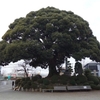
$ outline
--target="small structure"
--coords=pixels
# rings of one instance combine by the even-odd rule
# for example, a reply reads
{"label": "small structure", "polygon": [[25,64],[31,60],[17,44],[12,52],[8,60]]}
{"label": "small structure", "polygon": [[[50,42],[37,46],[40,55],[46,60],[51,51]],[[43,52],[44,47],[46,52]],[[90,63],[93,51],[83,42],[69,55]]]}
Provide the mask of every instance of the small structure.
{"label": "small structure", "polygon": [[87,85],[88,86],[67,86],[67,91],[88,91],[92,89],[91,86]]}
{"label": "small structure", "polygon": [[52,91],[66,91],[66,86],[54,86],[54,90]]}
{"label": "small structure", "polygon": [[88,69],[92,71],[90,72],[95,76],[96,76],[100,77],[100,63],[96,62],[89,62],[91,63],[87,63],[84,67],[84,69]]}
{"label": "small structure", "polygon": [[72,68],[71,67],[72,65],[68,60],[67,56],[65,56],[64,61],[65,62],[61,65],[60,70],[60,75],[64,75],[62,74],[67,75],[71,76]]}
{"label": "small structure", "polygon": [[1,73],[1,65],[0,68],[0,80],[3,80],[4,79],[2,74]]}
{"label": "small structure", "polygon": [[66,92],[67,91],[66,86],[54,86],[54,88],[52,89],[42,89],[42,92],[56,92],[61,91],[59,92],[63,91]]}

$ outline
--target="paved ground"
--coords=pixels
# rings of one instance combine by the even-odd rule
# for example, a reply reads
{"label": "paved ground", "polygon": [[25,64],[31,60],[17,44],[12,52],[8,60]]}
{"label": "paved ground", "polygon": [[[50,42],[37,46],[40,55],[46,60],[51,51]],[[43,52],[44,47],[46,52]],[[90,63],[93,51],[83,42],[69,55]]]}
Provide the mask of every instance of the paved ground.
{"label": "paved ground", "polygon": [[12,81],[10,80],[2,80],[4,81],[0,81],[0,92],[6,91],[11,89],[12,87]]}
{"label": "paved ground", "polygon": [[[55,92],[51,93],[45,92],[46,93],[40,92],[29,92],[17,91],[13,91],[11,88],[11,81],[8,81],[8,84],[5,85],[5,83],[1,84],[0,82],[0,100],[100,100],[100,91],[96,91],[82,92],[57,92],[59,93]],[[3,85],[3,89],[2,87]]]}

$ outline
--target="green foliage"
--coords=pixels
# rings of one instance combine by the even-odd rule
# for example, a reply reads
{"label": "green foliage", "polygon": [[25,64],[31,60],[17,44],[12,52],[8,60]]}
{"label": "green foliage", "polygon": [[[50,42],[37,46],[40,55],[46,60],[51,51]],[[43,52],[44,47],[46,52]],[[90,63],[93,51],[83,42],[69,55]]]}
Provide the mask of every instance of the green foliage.
{"label": "green foliage", "polygon": [[[36,66],[40,66],[44,68],[46,68],[48,64],[49,66],[51,75],[53,75],[57,73],[56,68],[56,66],[62,64],[63,60],[64,60],[65,56],[70,57],[74,57],[77,61],[83,59],[81,58],[89,57],[94,60],[99,61],[100,61],[100,44],[97,40],[95,36],[93,36],[92,31],[89,26],[88,22],[84,20],[84,19],[77,15],[72,12],[68,11],[60,10],[53,7],[46,7],[48,8],[43,8],[37,11],[33,11],[27,14],[26,17],[22,17],[17,19],[12,23],[9,26],[9,28],[2,38],[3,39],[0,43],[0,64],[5,65],[3,64],[7,64],[12,61],[14,62],[19,60],[22,59],[32,60],[29,64],[35,67]],[[80,71],[78,69],[78,73],[81,74],[82,72],[81,67],[79,67]]]}
{"label": "green foliage", "polygon": [[44,89],[48,89],[48,87],[47,86],[43,84],[41,88]]}
{"label": "green foliage", "polygon": [[57,85],[62,85],[60,86],[65,85],[65,86],[69,85],[76,86],[82,85],[81,86],[89,85],[91,86],[93,90],[100,90],[100,82],[99,77],[96,77],[92,75],[88,74],[85,74],[88,76],[83,75],[71,76],[63,75],[61,76],[55,75],[51,77],[42,78],[39,76],[35,76],[31,79],[33,80],[31,80],[28,78],[17,79],[16,82],[16,86],[20,86],[23,87],[24,90],[29,89],[27,90],[32,89],[38,89],[39,91],[40,87],[42,89],[53,89],[53,87]]}
{"label": "green foliage", "polygon": [[89,84],[86,76],[82,75],[79,75],[75,76],[71,76],[69,79],[69,85],[88,85]]}
{"label": "green foliage", "polygon": [[41,80],[43,78],[39,75],[34,76],[36,77],[32,77],[32,80],[35,81]]}
{"label": "green foliage", "polygon": [[57,75],[53,75],[51,78],[51,80],[56,80],[56,82],[59,78],[59,76]]}
{"label": "green foliage", "polygon": [[100,83],[100,77],[97,77],[99,81]]}
{"label": "green foliage", "polygon": [[54,84],[58,82],[59,76],[57,75],[53,75],[51,78],[51,82]]}
{"label": "green foliage", "polygon": [[17,79],[15,82],[15,86],[18,86],[20,84],[21,80],[22,79]]}
{"label": "green foliage", "polygon": [[24,84],[23,88],[24,90],[27,89],[27,84]]}
{"label": "green foliage", "polygon": [[95,84],[94,83],[93,81],[89,81],[90,86],[91,84]]}
{"label": "green foliage", "polygon": [[73,77],[70,77],[69,81],[69,85],[74,85],[72,86],[77,85],[76,82],[76,76],[71,76]]}
{"label": "green foliage", "polygon": [[26,81],[22,80],[20,85],[23,87],[26,83]]}
{"label": "green foliage", "polygon": [[43,84],[45,85],[49,85],[50,83],[48,79],[43,79]]}
{"label": "green foliage", "polygon": [[33,89],[37,89],[37,84],[35,83],[33,83],[32,86]]}
{"label": "green foliage", "polygon": [[84,75],[87,77],[90,75],[92,75],[90,70],[89,69],[85,69],[84,71]]}
{"label": "green foliage", "polygon": [[43,83],[43,79],[39,79],[37,80],[39,84],[42,84]]}
{"label": "green foliage", "polygon": [[88,75],[90,76],[87,77],[89,81],[93,81],[95,85],[98,85],[100,83],[99,79],[95,76]]}
{"label": "green foliage", "polygon": [[98,85],[92,84],[90,85],[93,90],[100,90],[100,86]]}
{"label": "green foliage", "polygon": [[84,74],[87,78],[89,82],[89,84],[93,84],[97,85],[100,84],[100,82],[99,77],[94,76],[92,75],[90,70],[86,69],[84,72]]}
{"label": "green foliage", "polygon": [[25,80],[26,82],[30,81],[30,77],[26,77]]}
{"label": "green foliage", "polygon": [[76,84],[75,80],[73,79],[71,79],[69,83],[69,85],[75,86]]}
{"label": "green foliage", "polygon": [[76,77],[76,83],[77,85],[81,85],[87,82],[88,82],[87,77],[83,75],[79,75],[77,76]]}

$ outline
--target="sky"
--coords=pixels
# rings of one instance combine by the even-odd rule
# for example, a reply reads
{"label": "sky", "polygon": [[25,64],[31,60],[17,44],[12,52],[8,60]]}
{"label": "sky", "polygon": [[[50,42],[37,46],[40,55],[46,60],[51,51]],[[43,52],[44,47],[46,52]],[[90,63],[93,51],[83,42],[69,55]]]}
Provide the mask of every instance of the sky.
{"label": "sky", "polygon": [[[13,62],[9,63],[10,64],[3,67],[1,67],[1,74],[4,76],[10,76],[8,75],[15,76],[16,74],[16,77],[19,73],[21,75],[22,74],[23,76],[24,72],[25,71],[17,71],[19,70],[23,70],[22,64],[23,66],[24,64],[25,66],[24,60],[20,60],[14,63]],[[49,72],[48,69],[49,68],[44,69],[39,66],[38,66],[35,68],[29,65],[29,64],[25,65],[27,66],[26,68],[31,69],[28,71],[29,75],[29,76],[33,74],[34,75],[41,75],[43,78],[47,76]]]}
{"label": "sky", "polygon": [[32,11],[36,11],[42,8],[44,8],[48,7],[48,6],[57,8],[61,10],[71,11],[83,18],[84,20],[88,21],[89,25],[93,32],[93,35],[96,36],[98,41],[100,42],[99,30],[100,24],[100,15],[99,11],[100,7],[100,0],[0,0],[0,41],[3,39],[1,39],[2,37],[9,28],[7,27],[11,24],[9,23],[13,23],[15,19],[22,17],[25,17],[28,13]]}

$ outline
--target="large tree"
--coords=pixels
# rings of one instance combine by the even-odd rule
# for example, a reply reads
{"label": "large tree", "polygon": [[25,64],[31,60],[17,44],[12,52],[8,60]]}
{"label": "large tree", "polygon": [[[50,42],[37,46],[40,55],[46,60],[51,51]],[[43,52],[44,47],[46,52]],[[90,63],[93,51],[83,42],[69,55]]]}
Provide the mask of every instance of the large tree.
{"label": "large tree", "polygon": [[57,73],[56,68],[57,66],[59,69],[60,64],[63,63],[65,56],[70,57],[74,57],[77,61],[83,59],[81,58],[89,57],[93,60],[100,61],[100,57],[99,59],[100,53],[100,44],[92,33],[92,31],[89,26],[88,22],[84,20],[84,19],[70,11],[67,12],[67,11],[57,9],[53,7],[46,7],[48,8],[43,8],[37,11],[33,11],[27,14],[26,17],[22,17],[18,19],[17,19],[12,23],[9,26],[9,28],[2,38],[3,40],[4,41],[0,42],[0,63],[2,64],[6,64],[10,62],[11,61],[16,61],[22,59],[24,59],[31,60],[30,64],[33,66],[41,65],[39,66],[44,67],[50,66],[49,67],[50,75],[56,74]]}

